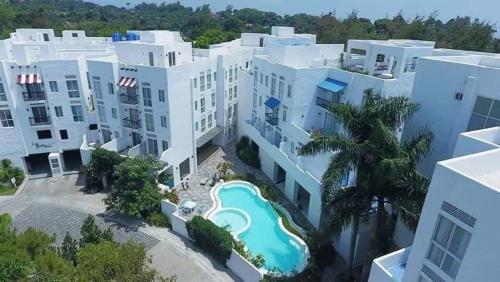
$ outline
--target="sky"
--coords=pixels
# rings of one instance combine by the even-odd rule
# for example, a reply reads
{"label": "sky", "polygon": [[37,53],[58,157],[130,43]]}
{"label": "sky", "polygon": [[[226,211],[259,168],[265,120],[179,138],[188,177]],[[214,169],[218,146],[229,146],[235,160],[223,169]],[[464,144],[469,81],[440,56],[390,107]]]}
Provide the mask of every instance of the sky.
{"label": "sky", "polygon": [[[372,19],[382,18],[387,16],[392,17],[402,10],[404,18],[412,18],[418,15],[428,15],[434,11],[438,12],[439,18],[445,21],[458,15],[463,16],[469,16],[489,21],[500,27],[500,0],[232,0],[179,0],[183,5],[196,7],[204,4],[208,4],[216,10],[222,10],[229,4],[236,8],[256,8],[262,10],[275,12],[279,14],[286,14],[305,13],[317,15],[330,12],[335,10],[337,16],[344,17],[354,9],[358,11],[358,16]],[[88,1],[100,4],[111,4],[121,6],[128,2],[133,5],[143,2],[155,3],[170,2],[176,2],[176,0],[86,0]]]}

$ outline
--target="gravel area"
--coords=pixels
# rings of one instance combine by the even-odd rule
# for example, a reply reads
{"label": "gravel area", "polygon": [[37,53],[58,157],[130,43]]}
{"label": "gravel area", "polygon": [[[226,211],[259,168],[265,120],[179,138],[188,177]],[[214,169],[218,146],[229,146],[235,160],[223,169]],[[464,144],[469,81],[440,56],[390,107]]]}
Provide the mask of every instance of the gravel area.
{"label": "gravel area", "polygon": [[[67,209],[38,204],[31,205],[14,217],[13,222],[14,228],[18,231],[23,231],[30,227],[43,231],[49,234],[55,234],[56,238],[56,244],[59,246],[67,232],[74,238],[78,240],[80,237],[79,233],[82,223],[88,214],[83,213]],[[158,244],[159,240],[152,237],[139,231],[137,227],[118,224],[98,216],[95,219],[97,225],[102,229],[110,227],[114,230],[114,240],[121,243],[131,240],[144,244],[147,251]]]}

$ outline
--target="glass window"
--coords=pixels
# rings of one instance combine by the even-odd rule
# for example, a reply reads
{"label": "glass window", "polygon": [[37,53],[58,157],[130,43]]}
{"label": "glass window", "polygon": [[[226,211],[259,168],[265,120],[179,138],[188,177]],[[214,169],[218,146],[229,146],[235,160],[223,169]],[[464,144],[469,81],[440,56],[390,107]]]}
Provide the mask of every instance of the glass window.
{"label": "glass window", "polygon": [[455,256],[461,259],[463,259],[466,249],[468,245],[471,234],[462,228],[458,226],[456,226],[453,237],[450,244],[449,249]]}
{"label": "glass window", "polygon": [[162,141],[162,151],[165,151],[169,148],[168,141]]}
{"label": "glass window", "polygon": [[214,107],[215,107],[216,103],[216,95],[217,94],[213,93],[211,95],[211,106]]}
{"label": "glass window", "polygon": [[165,102],[165,94],[164,90],[158,90],[159,101],[161,102]]}
{"label": "glass window", "polygon": [[148,153],[155,156],[158,156],[158,146],[157,141],[158,140],[149,138],[147,139],[148,149]]}
{"label": "glass window", "polygon": [[148,131],[154,131],[154,121],[153,114],[149,113],[145,113],[146,129]]}
{"label": "glass window", "polygon": [[108,89],[108,93],[110,94],[114,94],[114,84],[110,82],[108,84],[107,82]]}
{"label": "glass window", "polygon": [[494,100],[489,116],[496,119],[500,120],[500,101],[496,100]]}
{"label": "glass window", "polygon": [[3,128],[4,127],[14,127],[13,117],[12,116],[10,110],[6,109],[8,110],[0,110],[0,120]]}
{"label": "glass window", "polygon": [[206,80],[207,78],[207,89],[210,89],[211,87],[212,78],[211,75],[211,70],[208,74],[207,72]]}
{"label": "glass window", "polygon": [[206,121],[204,117],[202,120],[201,118],[201,131],[202,133],[206,131]]}
{"label": "glass window", "polygon": [[148,87],[144,87],[142,88],[143,96],[143,100],[144,106],[151,107],[152,107],[152,102],[151,89]]}
{"label": "glass window", "polygon": [[284,82],[280,77],[278,88],[278,96],[280,100],[283,98],[284,90]]}
{"label": "glass window", "polygon": [[237,98],[237,85],[236,85],[232,88],[234,89],[233,94],[234,92],[234,98]]}
{"label": "glass window", "polygon": [[271,79],[271,96],[274,96],[275,95],[276,87],[276,81],[275,74]]}
{"label": "glass window", "polygon": [[56,117],[63,117],[63,111],[62,106],[55,106],[54,108]]}
{"label": "glass window", "polygon": [[67,140],[68,139],[68,135],[67,130],[63,129],[65,130],[59,130],[61,139],[63,140]]}
{"label": "glass window", "polygon": [[205,98],[201,98],[200,101],[200,109],[201,113],[205,112]]}
{"label": "glass window", "polygon": [[288,84],[287,89],[287,97],[291,98],[292,96],[292,85],[290,84]]}
{"label": "glass window", "polygon": [[83,112],[82,107],[81,105],[73,105],[71,106],[72,114],[74,122],[83,122],[84,120]]}
{"label": "glass window", "polygon": [[95,96],[98,98],[102,98],[102,91],[100,79],[99,77],[93,77],[93,83]]}
{"label": "glass window", "polygon": [[193,81],[193,88],[197,88],[197,78],[194,78]]}
{"label": "glass window", "polygon": [[473,112],[478,114],[487,115],[489,114],[489,111],[491,107],[492,101],[493,100],[489,98],[479,97],[481,96],[477,97],[477,98],[475,106]]}
{"label": "glass window", "polygon": [[77,80],[67,80],[66,82],[69,98],[79,98],[80,96]]}
{"label": "glass window", "polygon": [[208,128],[211,128],[212,127],[212,123],[213,117],[212,119],[212,114],[209,114],[208,117]]}
{"label": "glass window", "polygon": [[253,102],[252,100],[253,104],[253,107],[256,108],[257,106],[257,94],[255,91],[253,94]]}
{"label": "glass window", "polygon": [[468,131],[499,126],[500,124],[500,101],[478,96],[472,113],[468,128]]}
{"label": "glass window", "polygon": [[254,87],[256,87],[258,82],[258,75],[259,75],[257,71],[254,71],[254,80],[253,78]]}
{"label": "glass window", "polygon": [[58,92],[58,85],[56,81],[49,81],[49,85],[51,93],[52,92]]}
{"label": "glass window", "polygon": [[166,128],[167,126],[167,117],[165,116],[160,116],[161,126]]}
{"label": "glass window", "polygon": [[5,90],[2,83],[0,83],[0,101],[7,101],[7,97],[6,96]]}
{"label": "glass window", "polygon": [[200,91],[204,91],[205,89],[205,77],[204,73],[201,73],[199,78],[200,82]]}
{"label": "glass window", "polygon": [[117,119],[117,109],[112,107],[111,109],[112,117],[113,119]]}
{"label": "glass window", "polygon": [[101,122],[107,123],[107,119],[105,109],[106,108],[102,105],[98,105],[97,109],[98,109],[99,118]]}
{"label": "glass window", "polygon": [[433,239],[441,245],[441,246],[446,247],[447,245],[448,239],[450,236],[453,227],[453,223],[449,220],[442,216],[440,216],[438,222],[436,230]]}

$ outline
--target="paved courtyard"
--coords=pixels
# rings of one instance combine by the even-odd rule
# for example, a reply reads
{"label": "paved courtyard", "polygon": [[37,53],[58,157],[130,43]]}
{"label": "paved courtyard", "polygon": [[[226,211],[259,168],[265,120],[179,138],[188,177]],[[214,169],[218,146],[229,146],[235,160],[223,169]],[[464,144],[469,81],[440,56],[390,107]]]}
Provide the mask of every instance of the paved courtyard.
{"label": "paved courtyard", "polygon": [[210,196],[210,191],[211,187],[208,185],[201,185],[200,181],[205,178],[210,178],[217,172],[216,165],[227,160],[232,163],[232,169],[228,172],[232,173],[243,174],[249,173],[253,175],[258,179],[266,182],[274,187],[278,193],[279,197],[278,202],[288,210],[296,223],[302,227],[310,230],[313,229],[312,225],[308,222],[304,215],[291,203],[277,186],[260,170],[246,164],[238,158],[234,144],[230,144],[224,147],[220,147],[200,164],[197,171],[189,176],[189,188],[183,189],[180,185],[175,187],[179,193],[180,202],[180,206],[187,201],[191,200],[197,203],[197,208],[192,214],[186,215],[182,214],[186,219],[190,219],[195,215],[200,215],[212,207],[213,202]]}
{"label": "paved courtyard", "polygon": [[227,269],[204,254],[191,242],[182,238],[165,228],[157,228],[146,225],[141,221],[114,214],[106,213],[103,200],[105,193],[87,194],[82,191],[84,182],[82,175],[68,175],[66,176],[29,180],[23,189],[14,196],[0,197],[0,213],[9,213],[13,219],[13,226],[21,232],[30,226],[56,236],[56,243],[60,243],[67,231],[72,237],[79,238],[79,233],[82,221],[90,214],[95,215],[97,224],[102,228],[112,227],[114,233],[114,239],[119,242],[134,240],[145,245],[152,260],[151,266],[165,276],[176,275],[179,281],[240,281],[237,277]]}

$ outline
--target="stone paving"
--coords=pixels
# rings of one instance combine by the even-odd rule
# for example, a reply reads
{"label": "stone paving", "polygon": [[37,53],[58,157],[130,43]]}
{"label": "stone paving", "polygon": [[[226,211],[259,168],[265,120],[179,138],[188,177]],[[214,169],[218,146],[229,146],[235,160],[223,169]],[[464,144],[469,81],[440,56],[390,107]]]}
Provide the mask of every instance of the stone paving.
{"label": "stone paving", "polygon": [[251,173],[258,179],[266,182],[274,187],[278,192],[279,198],[278,202],[288,210],[292,216],[295,222],[303,228],[311,231],[313,228],[306,218],[286,197],[280,189],[260,170],[243,163],[238,157],[236,153],[235,144],[229,144],[226,146],[218,149],[198,166],[198,171],[188,176],[189,180],[189,189],[183,189],[180,185],[175,187],[179,193],[180,201],[179,206],[189,200],[196,202],[197,206],[195,210],[192,214],[186,215],[182,214],[183,218],[190,219],[195,215],[200,215],[212,207],[213,202],[210,196],[210,186],[206,185],[200,185],[200,180],[207,177],[210,179],[217,172],[216,165],[227,160],[232,163],[232,168],[228,173],[233,173],[242,174]]}

